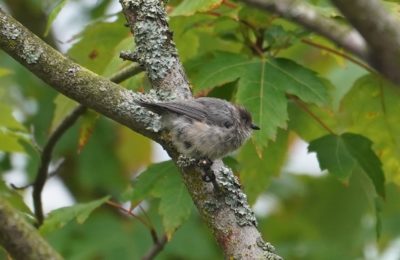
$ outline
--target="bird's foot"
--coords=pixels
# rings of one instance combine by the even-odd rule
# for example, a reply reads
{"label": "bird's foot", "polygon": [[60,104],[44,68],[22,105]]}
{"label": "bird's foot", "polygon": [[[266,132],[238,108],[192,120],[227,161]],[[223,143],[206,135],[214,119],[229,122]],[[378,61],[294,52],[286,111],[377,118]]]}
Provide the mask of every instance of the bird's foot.
{"label": "bird's foot", "polygon": [[198,166],[201,170],[203,175],[202,176],[202,180],[208,183],[212,183],[216,191],[219,191],[219,186],[216,180],[216,177],[214,172],[211,168],[213,164],[213,161],[208,158],[201,158],[203,159],[199,159],[197,163]]}
{"label": "bird's foot", "polygon": [[211,167],[213,163],[213,161],[207,158],[201,158],[203,159],[199,159],[197,162],[197,165],[202,168],[205,169],[211,169]]}
{"label": "bird's foot", "polygon": [[204,170],[202,171],[203,173],[202,177],[203,181],[208,182],[215,182],[216,178],[214,172],[210,169],[208,170]]}

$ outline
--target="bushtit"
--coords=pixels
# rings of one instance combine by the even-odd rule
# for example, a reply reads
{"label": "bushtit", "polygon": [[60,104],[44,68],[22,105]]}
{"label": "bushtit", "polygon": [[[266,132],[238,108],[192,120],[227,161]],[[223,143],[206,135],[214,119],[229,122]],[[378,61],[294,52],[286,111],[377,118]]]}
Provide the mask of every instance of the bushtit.
{"label": "bushtit", "polygon": [[250,113],[244,108],[221,99],[208,97],[202,97],[196,99],[154,103],[146,102],[139,102],[140,105],[161,116],[162,123],[162,127],[167,129],[171,132],[172,141],[180,153],[189,157],[202,160],[207,159],[212,160],[220,158],[237,149],[249,138],[253,130],[259,130],[260,128],[252,123],[252,119]]}

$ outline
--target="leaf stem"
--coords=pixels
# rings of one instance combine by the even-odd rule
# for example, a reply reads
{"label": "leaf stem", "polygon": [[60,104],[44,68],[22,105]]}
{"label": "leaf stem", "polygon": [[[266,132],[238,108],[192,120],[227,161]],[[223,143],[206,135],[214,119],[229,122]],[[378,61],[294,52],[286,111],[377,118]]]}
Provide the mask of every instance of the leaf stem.
{"label": "leaf stem", "polygon": [[140,205],[139,206],[143,213],[147,219],[147,222],[143,219],[136,215],[132,212],[134,208],[130,208],[129,210],[125,208],[121,205],[110,200],[105,203],[107,204],[115,208],[116,208],[126,214],[135,218],[141,222],[142,224],[148,228],[153,242],[153,245],[147,253],[142,258],[143,260],[147,260],[154,259],[156,255],[160,252],[161,252],[165,245],[168,241],[167,235],[165,234],[160,238],[157,234],[157,232],[154,226],[152,225],[150,220],[148,216]]}
{"label": "leaf stem", "polygon": [[329,47],[312,41],[304,38],[300,41],[308,45],[327,51],[336,55],[344,58],[363,68],[372,73],[376,73],[375,70],[374,70],[366,64],[352,57],[352,56]]}
{"label": "leaf stem", "polygon": [[150,223],[148,223],[143,219],[140,217],[136,215],[132,212],[134,210],[128,210],[121,205],[110,200],[105,203],[107,204],[115,208],[116,208],[121,211],[127,215],[128,215],[137,219],[138,220],[145,226],[151,230],[155,229],[152,227]]}
{"label": "leaf stem", "polygon": [[330,128],[316,115],[309,109],[308,108],[305,103],[303,103],[300,99],[295,96],[291,95],[289,95],[290,99],[292,100],[302,109],[308,114],[323,128],[328,132],[333,135],[336,135],[336,133]]}
{"label": "leaf stem", "polygon": [[142,260],[150,260],[155,258],[159,252],[161,252],[165,245],[168,241],[168,238],[166,234],[165,234],[155,243],[154,244],[146,254],[146,255],[142,257]]}

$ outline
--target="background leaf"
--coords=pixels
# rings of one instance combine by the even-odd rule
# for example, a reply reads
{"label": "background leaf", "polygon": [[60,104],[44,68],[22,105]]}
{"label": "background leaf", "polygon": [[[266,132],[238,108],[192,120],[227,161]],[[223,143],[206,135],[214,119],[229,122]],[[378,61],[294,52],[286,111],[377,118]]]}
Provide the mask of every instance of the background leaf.
{"label": "background leaf", "polygon": [[93,132],[95,127],[95,125],[99,117],[99,115],[96,111],[89,110],[83,115],[82,119],[82,123],[80,127],[80,134],[78,142],[78,152],[81,152],[84,147],[87,143]]}
{"label": "background leaf", "polygon": [[159,211],[162,217],[162,221],[163,225],[168,237],[171,237],[178,227],[182,225],[190,216],[191,210],[193,203],[181,178],[175,166],[175,171],[171,172],[168,176],[165,176],[162,180],[157,183],[152,192],[153,196],[160,198]]}
{"label": "background leaf", "polygon": [[164,228],[170,238],[177,228],[187,220],[191,212],[192,202],[190,197],[175,165],[174,165],[172,161],[163,162],[151,165],[148,169],[141,173],[135,181],[132,186],[122,197],[131,201],[133,205],[150,196],[155,197],[160,199],[159,210]]}
{"label": "background leaf", "polygon": [[373,141],[373,147],[383,164],[383,169],[388,179],[400,184],[400,161],[397,159],[400,158],[400,151],[399,147],[400,141],[400,137],[398,134],[400,131],[400,119],[398,115],[400,114],[400,92],[397,86],[391,84],[380,77],[375,75],[365,75],[355,82],[353,87],[344,98],[341,104],[340,125],[348,131],[364,135]]}
{"label": "background leaf", "polygon": [[347,148],[352,155],[357,161],[360,166],[367,174],[371,180],[374,185],[377,192],[380,196],[385,197],[385,189],[384,185],[385,181],[385,177],[382,168],[382,163],[372,149],[372,142],[368,139],[360,135],[350,133],[346,133],[341,135],[345,143]]}
{"label": "background leaf", "polygon": [[51,26],[56,18],[67,2],[69,0],[59,0],[51,11],[48,17],[48,22],[47,20],[46,28],[44,34],[45,38],[47,36],[51,28]]}
{"label": "background leaf", "polygon": [[122,16],[119,16],[117,20],[113,22],[99,22],[88,25],[83,32],[79,34],[79,41],[68,51],[68,55],[81,65],[97,73],[102,74],[108,65],[112,60],[114,56],[114,50],[119,44],[122,41],[129,35],[128,31],[122,26],[123,22]]}
{"label": "background leaf", "polygon": [[26,151],[20,142],[22,141],[25,143],[30,143],[31,141],[27,131],[24,126],[24,125],[17,121],[12,114],[12,108],[5,104],[0,103],[0,151],[15,152],[22,152]]}
{"label": "background leaf", "polygon": [[28,215],[29,216],[33,216],[33,214],[29,208],[25,203],[23,200],[22,196],[17,191],[17,190],[9,188],[3,181],[0,181],[0,193],[1,197],[7,199],[7,200],[12,206],[16,208],[20,211]]}
{"label": "background leaf", "polygon": [[58,94],[54,100],[55,107],[55,111],[53,117],[51,125],[51,131],[54,131],[56,127],[58,127],[63,120],[64,120],[66,116],[72,112],[72,110],[78,106],[78,103],[67,97],[61,94]]}
{"label": "background leaf", "polygon": [[344,140],[340,136],[332,135],[326,135],[322,137],[314,140],[310,143],[308,148],[309,152],[316,152],[319,163],[322,170],[327,170],[336,177],[341,180],[347,182],[353,171],[356,164],[355,158],[353,158],[352,154],[349,152]]}
{"label": "background leaf", "polygon": [[2,77],[12,74],[12,71],[5,68],[0,68],[0,77]]}
{"label": "background leaf", "polygon": [[100,199],[91,202],[85,203],[79,203],[73,206],[69,207],[60,208],[50,212],[48,216],[45,220],[43,224],[40,228],[40,234],[46,234],[51,232],[62,227],[74,219],[76,219],[77,223],[82,224],[88,218],[92,211],[99,207],[109,199],[109,195]]}
{"label": "background leaf", "polygon": [[273,176],[278,176],[284,164],[287,155],[288,139],[288,132],[280,131],[277,138],[274,142],[270,142],[268,146],[264,151],[260,159],[254,146],[249,143],[245,144],[238,156],[239,165],[240,169],[239,174],[240,180],[243,185],[244,190],[248,197],[249,203],[253,204],[260,195],[267,190],[268,187]]}
{"label": "background leaf", "polygon": [[368,175],[374,186],[376,191],[380,196],[385,197],[385,190],[384,186],[385,180],[384,174],[382,170],[382,165],[379,159],[372,149],[372,142],[368,139],[360,135],[349,133],[345,133],[339,136],[329,135],[320,138],[310,143],[309,150],[317,152],[317,156],[322,169],[326,169],[340,179],[347,180],[352,172],[356,163]]}
{"label": "background leaf", "polygon": [[176,171],[174,164],[170,161],[167,161],[159,163],[150,165],[147,169],[140,174],[134,181],[131,189],[124,193],[123,198],[125,200],[130,200],[134,204],[138,203],[151,193],[157,183],[168,176],[172,175],[172,173]]}
{"label": "background leaf", "polygon": [[192,15],[197,12],[205,12],[213,9],[219,6],[222,2],[222,0],[203,0],[199,1],[183,0],[173,11],[170,15],[173,16],[177,16],[182,15],[187,16]]}
{"label": "background leaf", "polygon": [[[327,104],[329,100],[327,88],[324,82],[313,72],[289,60],[280,58],[250,59],[238,54],[217,52],[210,55],[206,55],[199,59],[191,62],[188,66],[188,70],[192,72],[191,77],[193,83],[197,91],[221,85],[225,83],[233,81],[239,78],[237,97],[237,102],[245,106],[251,113],[255,122],[259,125],[262,130],[254,133],[253,140],[259,151],[268,144],[268,139],[276,139],[277,128],[286,128],[286,121],[288,120],[287,109],[287,101],[286,94],[291,94],[295,95],[304,101],[320,105]],[[206,63],[208,66],[201,66]]]}

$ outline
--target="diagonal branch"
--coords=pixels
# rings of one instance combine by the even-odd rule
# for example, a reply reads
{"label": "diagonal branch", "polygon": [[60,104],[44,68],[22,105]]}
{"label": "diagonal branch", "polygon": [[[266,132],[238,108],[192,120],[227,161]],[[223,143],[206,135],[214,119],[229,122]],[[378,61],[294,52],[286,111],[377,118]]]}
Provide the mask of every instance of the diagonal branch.
{"label": "diagonal branch", "polygon": [[[282,259],[273,253],[274,249],[269,243],[265,243],[257,227],[256,219],[238,182],[232,171],[223,164],[221,160],[215,160],[212,169],[215,174],[217,184],[221,192],[214,189],[212,184],[204,182],[201,177],[201,172],[188,160],[181,160],[175,150],[164,146],[180,170],[185,184],[201,216],[213,232],[216,239],[223,251],[226,259]],[[130,56],[145,67],[154,88],[171,91],[171,95],[180,98],[191,98],[190,89],[185,73],[179,60],[171,32],[169,31],[166,14],[160,0],[120,0],[124,14],[135,37],[136,49]]]}
{"label": "diagonal branch", "polygon": [[135,37],[136,48],[135,52],[131,54],[132,58],[144,67],[152,84],[153,88],[166,90],[172,92],[179,98],[191,98],[191,92],[189,84],[182,65],[179,60],[176,48],[172,38],[172,34],[168,27],[167,17],[163,7],[159,0],[143,1],[130,1],[120,0],[126,18],[131,31]]}
{"label": "diagonal branch", "polygon": [[342,0],[332,0],[333,4],[339,9],[354,27],[352,28],[341,24],[320,14],[315,8],[301,0],[243,0],[241,1],[263,9],[269,12],[276,13],[305,27],[329,39],[349,52],[367,62],[371,67],[396,84],[400,84],[400,59],[396,58],[400,56],[400,22],[384,8],[381,2],[377,0],[356,0],[352,1]]}
{"label": "diagonal branch", "polygon": [[380,72],[389,79],[398,84],[400,84],[400,27],[400,22],[382,6],[381,1],[375,0],[354,0],[350,1],[342,0],[332,0],[332,1],[355,28],[360,32],[367,42],[371,52],[368,58],[369,63],[378,71]]}
{"label": "diagonal branch", "polygon": [[0,243],[7,251],[13,259],[25,259],[29,260],[42,259],[53,259],[57,260],[62,258],[57,252],[53,250],[41,235],[29,224],[26,221],[21,214],[14,209],[5,199],[0,196]]}
{"label": "diagonal branch", "polygon": [[14,19],[5,13],[0,8],[0,47],[15,59],[37,76],[56,90],[81,104],[111,118],[120,123],[127,126],[133,130],[155,140],[161,141],[157,133],[159,126],[158,117],[141,109],[134,101],[143,97],[143,95],[126,89],[96,74],[73,62],[54,49],[49,46]]}
{"label": "diagonal branch", "polygon": [[331,40],[348,51],[364,59],[368,56],[367,44],[360,34],[355,30],[347,26],[341,24],[320,14],[315,8],[302,1],[296,0],[242,0],[242,2],[258,7],[270,12],[276,13],[305,27]]}

